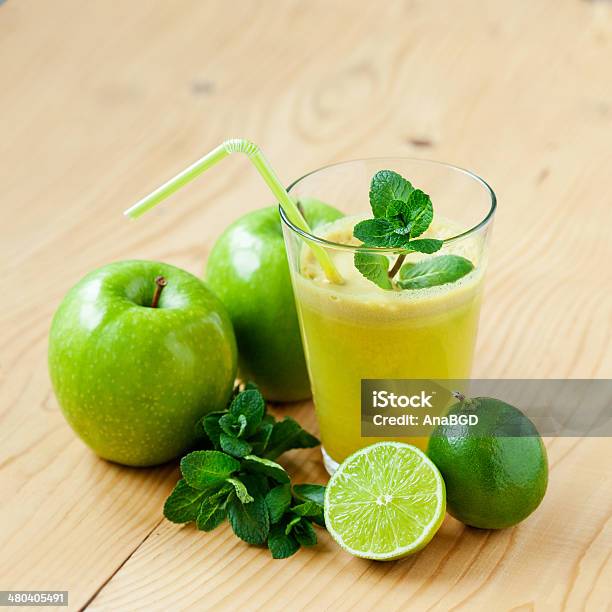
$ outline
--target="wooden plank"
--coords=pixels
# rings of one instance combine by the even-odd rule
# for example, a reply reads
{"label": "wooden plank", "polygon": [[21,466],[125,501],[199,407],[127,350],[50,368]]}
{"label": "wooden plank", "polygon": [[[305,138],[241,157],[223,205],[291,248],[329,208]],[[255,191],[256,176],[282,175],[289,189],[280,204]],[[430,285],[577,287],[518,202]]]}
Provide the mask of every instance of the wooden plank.
{"label": "wooden plank", "polygon": [[[286,180],[329,162],[362,156],[411,155],[441,159],[474,169],[491,181],[500,198],[475,374],[490,377],[611,377],[612,278],[607,267],[612,251],[608,237],[612,111],[612,7],[607,2],[468,2],[442,6],[421,1],[380,3],[226,1],[166,3],[9,0],[0,6],[1,150],[0,180],[6,227],[0,244],[4,306],[0,312],[0,550],[0,588],[69,588],[72,608],[136,609],[201,608],[426,608],[604,608],[611,602],[609,440],[550,440],[551,486],[543,505],[533,517],[516,529],[490,534],[467,529],[449,518],[431,545],[415,558],[392,564],[373,564],[347,557],[324,535],[319,546],[282,563],[235,540],[226,528],[207,535],[161,522],[161,506],[176,477],[175,467],[133,471],[96,460],[74,437],[60,416],[45,369],[46,336],[51,315],[65,291],[88,270],[116,259],[138,257],[164,260],[199,274],[207,252],[223,227],[242,212],[270,203],[269,195],[244,160],[230,160],[141,221],[128,224],[120,212],[152,187],[228,136],[247,136],[258,142]],[[289,465],[301,480],[325,481],[316,450],[289,456]],[[282,408],[312,427],[312,406]]]}
{"label": "wooden plank", "polygon": [[[608,439],[575,440],[558,438],[549,448],[551,463],[551,486],[539,511],[520,527],[496,532],[471,529],[449,517],[430,545],[419,555],[399,562],[374,563],[356,559],[339,549],[325,533],[316,549],[303,550],[288,562],[270,560],[266,552],[247,546],[235,538],[227,526],[209,534],[163,522],[95,599],[91,609],[262,609],[269,610],[304,609],[364,610],[381,609],[494,609],[503,601],[503,609],[517,609],[532,604],[549,609],[576,608],[588,602],[592,610],[604,609],[610,597],[609,587],[612,568],[609,556],[612,531],[609,515],[612,499],[609,475],[594,469],[607,485],[592,487],[593,460],[610,449]],[[318,457],[315,452],[300,453],[301,460],[310,460],[315,467]],[[323,478],[318,467],[306,477]]]}

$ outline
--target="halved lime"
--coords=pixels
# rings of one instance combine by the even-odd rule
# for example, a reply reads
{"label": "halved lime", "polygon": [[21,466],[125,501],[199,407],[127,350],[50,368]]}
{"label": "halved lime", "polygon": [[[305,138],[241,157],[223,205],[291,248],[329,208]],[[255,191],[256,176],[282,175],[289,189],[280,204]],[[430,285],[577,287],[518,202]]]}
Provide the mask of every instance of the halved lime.
{"label": "halved lime", "polygon": [[327,529],[336,542],[349,553],[358,557],[377,560],[393,560],[412,554],[423,548],[432,538],[441,525],[445,515],[445,486],[441,474],[431,460],[419,448],[399,442],[380,442],[359,450],[345,460],[331,478],[326,488],[325,501],[325,521]]}

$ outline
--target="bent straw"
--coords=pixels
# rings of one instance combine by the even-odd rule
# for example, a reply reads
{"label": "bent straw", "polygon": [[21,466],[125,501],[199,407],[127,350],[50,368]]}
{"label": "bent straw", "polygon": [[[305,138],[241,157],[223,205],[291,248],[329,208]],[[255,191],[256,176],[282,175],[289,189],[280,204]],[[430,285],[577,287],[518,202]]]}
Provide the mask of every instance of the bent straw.
{"label": "bent straw", "polygon": [[[309,226],[296,205],[290,197],[270,165],[257,145],[247,140],[241,139],[231,139],[227,140],[135,204],[123,213],[127,216],[134,219],[139,217],[211,167],[232,153],[237,152],[246,154],[268,186],[285,211],[290,221],[299,228],[311,234]],[[342,284],[343,280],[327,253],[319,244],[308,243],[329,281],[336,284]]]}

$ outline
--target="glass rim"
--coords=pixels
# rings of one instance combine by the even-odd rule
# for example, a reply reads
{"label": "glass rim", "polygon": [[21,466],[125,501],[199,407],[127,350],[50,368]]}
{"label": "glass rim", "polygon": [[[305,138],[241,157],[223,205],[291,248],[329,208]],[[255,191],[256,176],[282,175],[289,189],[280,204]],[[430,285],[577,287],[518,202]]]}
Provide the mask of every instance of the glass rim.
{"label": "glass rim", "polygon": [[[373,157],[371,158],[359,158],[331,163],[308,172],[292,182],[287,189],[288,194],[299,183],[308,177],[327,169],[346,164],[360,162],[392,162],[405,161],[418,162],[441,167],[456,171],[479,183],[490,196],[490,205],[486,214],[477,224],[458,234],[442,240],[445,245],[467,238],[490,223],[497,208],[497,197],[490,185],[481,177],[470,170],[448,163],[425,158],[409,157]],[[300,228],[293,224],[282,207],[279,203],[279,212],[283,223],[293,231],[307,240],[321,245],[327,248],[352,251],[358,250],[362,252],[395,253],[402,252],[402,248],[392,247],[366,247],[362,245],[352,245],[334,242]]]}

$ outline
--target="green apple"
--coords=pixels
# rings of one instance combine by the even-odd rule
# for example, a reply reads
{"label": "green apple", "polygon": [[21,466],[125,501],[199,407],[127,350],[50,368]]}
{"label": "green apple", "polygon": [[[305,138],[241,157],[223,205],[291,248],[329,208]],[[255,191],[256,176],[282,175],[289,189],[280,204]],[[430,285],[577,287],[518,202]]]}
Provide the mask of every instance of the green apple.
{"label": "green apple", "polygon": [[[271,206],[245,215],[229,226],[217,240],[209,256],[206,269],[206,281],[225,305],[233,323],[239,350],[239,372],[242,379],[255,381],[268,401],[293,401],[308,398],[311,394],[301,339],[278,208]],[[342,213],[333,207],[313,199],[302,199],[301,204],[311,229],[341,217]]]}
{"label": "green apple", "polygon": [[69,291],[54,316],[49,337],[49,368],[53,387],[64,415],[78,436],[100,457],[129,466],[149,466],[163,463],[179,456],[194,443],[194,424],[206,412],[224,409],[232,390],[237,368],[236,344],[230,320],[222,304],[200,279],[177,267],[150,261],[124,261],[110,264],[90,273]]}

